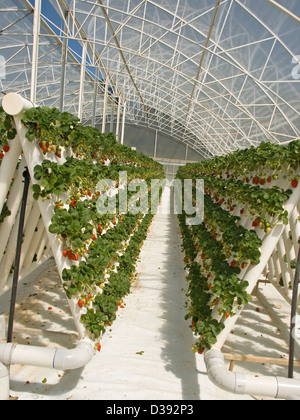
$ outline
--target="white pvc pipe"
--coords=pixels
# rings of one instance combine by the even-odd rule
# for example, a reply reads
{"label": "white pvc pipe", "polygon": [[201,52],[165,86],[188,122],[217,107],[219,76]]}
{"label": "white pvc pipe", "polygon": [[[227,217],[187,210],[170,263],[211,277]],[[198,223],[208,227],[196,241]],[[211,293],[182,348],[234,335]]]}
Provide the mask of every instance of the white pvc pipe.
{"label": "white pvc pipe", "polygon": [[5,95],[2,101],[2,106],[5,112],[10,115],[14,116],[14,117],[22,115],[23,112],[29,109],[31,109],[34,105],[29,101],[25,99],[20,95],[16,93],[8,93],[10,94]]}
{"label": "white pvc pipe", "polygon": [[17,164],[22,151],[18,136],[16,136],[15,139],[10,141],[9,144],[10,148],[9,152],[5,155],[0,167],[0,212],[1,212],[9,190],[12,179],[13,179]]}
{"label": "white pvc pipe", "polygon": [[205,355],[205,362],[209,379],[217,386],[222,389],[235,394],[246,395],[244,394],[281,399],[300,399],[300,380],[284,378],[283,377],[254,375],[239,373],[235,373],[228,370],[225,366],[223,354],[218,349],[211,349]]}
{"label": "white pvc pipe", "polygon": [[[14,180],[7,203],[7,205],[11,213],[5,220],[5,222],[0,227],[0,235],[1,239],[0,244],[0,264],[2,260],[12,230],[16,220],[17,215],[19,211],[22,199],[23,189],[23,185],[22,181],[23,179],[22,174],[25,168],[25,162],[23,158],[19,167],[17,178]],[[11,182],[11,178],[9,184],[9,186]],[[1,172],[0,175],[1,178]]]}
{"label": "white pvc pipe", "polygon": [[94,355],[94,344],[91,340],[85,339],[80,341],[76,347],[72,349],[65,349],[61,348],[57,349],[53,349],[34,346],[29,346],[10,343],[0,343],[0,400],[9,400],[9,372],[5,365],[12,365],[17,364],[28,365],[38,367],[49,368],[59,370],[69,370],[78,369],[84,366],[91,361]]}
{"label": "white pvc pipe", "polygon": [[9,398],[9,372],[7,367],[0,363],[0,401],[3,400],[8,400]]}
{"label": "white pvc pipe", "polygon": [[82,339],[75,348],[71,349],[57,348],[59,349],[24,345],[13,343],[0,343],[0,362],[1,362],[7,365],[11,365],[20,364],[53,369],[60,370],[69,370],[81,368],[91,361],[94,355],[94,343],[88,339]]}

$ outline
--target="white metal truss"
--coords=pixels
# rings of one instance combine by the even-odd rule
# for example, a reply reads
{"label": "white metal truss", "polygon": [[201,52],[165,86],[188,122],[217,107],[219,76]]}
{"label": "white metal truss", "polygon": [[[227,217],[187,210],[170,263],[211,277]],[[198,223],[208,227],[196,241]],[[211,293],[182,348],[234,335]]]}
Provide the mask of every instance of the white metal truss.
{"label": "white metal truss", "polygon": [[[114,123],[119,141],[124,141],[125,122],[150,128],[156,133],[161,132],[181,141],[205,158],[258,144],[266,140],[276,143],[287,142],[300,137],[300,49],[299,45],[300,23],[300,5],[298,0],[292,0],[283,4],[274,0],[131,0],[121,0],[8,0],[0,9],[0,56],[5,58],[5,77],[0,77],[0,89],[3,93],[15,91],[39,104],[55,107],[79,115],[83,122],[96,125],[104,132],[107,122],[112,129]],[[41,13],[38,7],[41,1]]]}

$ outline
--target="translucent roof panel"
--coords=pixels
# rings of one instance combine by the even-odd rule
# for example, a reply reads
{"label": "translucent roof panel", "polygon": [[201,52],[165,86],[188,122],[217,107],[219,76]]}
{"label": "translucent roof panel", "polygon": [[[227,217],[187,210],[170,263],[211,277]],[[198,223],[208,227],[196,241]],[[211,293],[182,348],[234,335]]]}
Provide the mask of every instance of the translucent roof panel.
{"label": "translucent roof panel", "polygon": [[[90,121],[92,113],[100,124],[103,116],[105,85],[112,108],[106,118],[115,120],[123,111],[128,123],[152,128],[183,142],[206,158],[269,140],[275,143],[284,143],[300,137],[300,0],[66,0],[6,0],[0,8],[0,81],[1,95],[13,91],[35,99],[36,104],[57,107],[81,116],[83,122]],[[37,11],[41,1],[41,16]]]}

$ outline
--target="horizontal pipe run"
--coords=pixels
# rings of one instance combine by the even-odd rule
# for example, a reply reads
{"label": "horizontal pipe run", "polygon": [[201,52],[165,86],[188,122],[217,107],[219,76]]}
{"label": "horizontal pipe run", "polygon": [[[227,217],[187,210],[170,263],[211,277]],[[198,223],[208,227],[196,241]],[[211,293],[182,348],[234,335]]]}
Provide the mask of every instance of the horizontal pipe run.
{"label": "horizontal pipe run", "polygon": [[65,349],[61,348],[57,349],[53,348],[46,348],[34,346],[23,345],[12,343],[0,343],[0,363],[7,365],[11,365],[20,364],[54,369],[59,370],[71,370],[81,368],[91,361],[94,355],[94,343],[90,340],[83,338],[75,348],[71,349]]}
{"label": "horizontal pipe run", "polygon": [[298,380],[274,376],[250,375],[251,374],[235,373],[230,371],[226,368],[222,352],[217,349],[210,349],[205,355],[205,362],[209,378],[215,385],[224,390],[235,394],[246,395],[244,394],[255,395],[263,397],[269,397],[277,399],[300,399],[300,381]]}

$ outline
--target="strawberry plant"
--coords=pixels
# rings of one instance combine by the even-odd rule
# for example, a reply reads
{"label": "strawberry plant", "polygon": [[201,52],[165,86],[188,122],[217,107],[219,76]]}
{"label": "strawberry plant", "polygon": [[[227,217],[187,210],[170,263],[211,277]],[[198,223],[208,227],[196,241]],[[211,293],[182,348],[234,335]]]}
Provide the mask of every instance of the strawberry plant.
{"label": "strawberry plant", "polygon": [[3,223],[5,218],[11,215],[11,211],[9,210],[7,206],[7,202],[5,202],[0,215],[0,224]]}
{"label": "strawberry plant", "polygon": [[14,127],[13,121],[13,117],[5,113],[2,107],[0,107],[0,164],[6,153],[8,153],[10,149],[9,142],[9,141],[14,139],[16,136],[17,132],[15,128]]}

